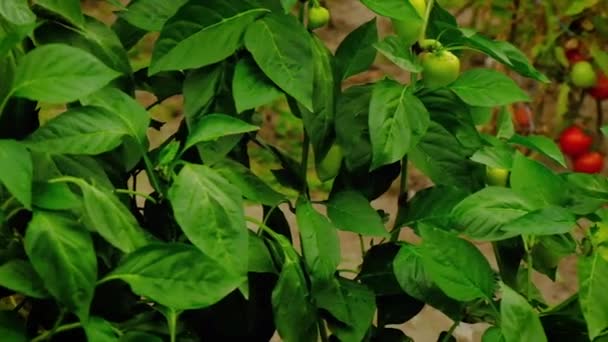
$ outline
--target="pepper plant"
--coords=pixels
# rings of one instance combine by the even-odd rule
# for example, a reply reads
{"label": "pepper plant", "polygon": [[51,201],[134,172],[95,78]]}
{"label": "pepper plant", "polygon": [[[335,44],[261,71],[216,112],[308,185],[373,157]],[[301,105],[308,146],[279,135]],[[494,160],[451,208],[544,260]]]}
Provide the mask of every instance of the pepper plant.
{"label": "pepper plant", "polygon": [[[307,25],[308,11],[314,8],[316,28],[330,17],[318,1],[272,0],[132,0],[126,7],[115,1],[117,20],[109,25],[83,13],[79,0],[3,0],[0,4],[0,292],[0,336],[2,341],[268,341],[276,332],[283,341],[408,341],[406,334],[388,326],[408,321],[429,304],[455,321],[450,331],[436,331],[439,340],[447,342],[460,322],[490,324],[483,341],[603,341],[608,327],[608,254],[605,247],[608,240],[608,182],[603,176],[561,172],[565,159],[551,138],[515,135],[506,105],[530,99],[512,80],[496,70],[480,68],[460,72],[459,54],[466,48],[487,55],[517,73],[540,82],[548,82],[515,46],[458,26],[453,16],[430,0],[422,12],[404,0],[360,0],[372,11],[400,23],[412,23],[419,38],[407,43],[400,34],[379,39],[375,18],[350,33],[333,54]],[[290,154],[262,139],[254,119],[257,107],[282,98],[305,128],[300,157]],[[178,94],[184,97],[184,115],[177,132],[152,149],[147,133],[162,126],[135,98],[135,91],[152,92],[159,102]],[[579,291],[559,305],[548,305],[531,278],[535,271],[555,280],[558,262],[571,254],[577,258]],[[370,68],[378,52],[412,75],[405,85],[388,76],[376,82],[343,87],[345,80]],[[341,270],[339,230],[372,239],[357,270]],[[283,187],[271,187],[250,169],[252,148],[268,150],[281,166],[271,172]],[[127,54],[145,35],[158,32],[150,64],[134,71]],[[392,217],[369,203],[387,191],[395,179],[400,179],[399,211]],[[431,178],[433,185],[408,197],[408,164]],[[321,198],[310,189],[309,168],[318,168],[319,177],[331,183],[331,192]],[[493,134],[479,133],[476,122],[498,109],[498,130]],[[491,243],[498,265],[492,267],[473,242]],[[50,105],[62,105],[62,113],[41,124],[39,112]],[[421,239],[416,242],[399,240],[401,230],[412,229]],[[545,156],[546,164],[524,156],[521,146]],[[245,215],[245,206],[261,207],[262,217]],[[288,212],[295,214],[296,224],[290,228]],[[148,179],[153,192],[137,184]]]}

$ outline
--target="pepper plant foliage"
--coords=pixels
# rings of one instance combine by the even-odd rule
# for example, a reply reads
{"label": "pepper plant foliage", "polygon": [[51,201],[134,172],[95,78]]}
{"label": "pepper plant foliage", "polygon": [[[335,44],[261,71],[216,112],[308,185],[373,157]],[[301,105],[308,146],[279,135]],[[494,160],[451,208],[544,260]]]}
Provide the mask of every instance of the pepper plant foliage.
{"label": "pepper plant foliage", "polygon": [[[506,111],[499,116],[497,135],[480,134],[475,126],[478,115],[528,98],[507,75],[488,69],[465,70],[455,82],[437,89],[426,88],[420,80],[419,45],[405,46],[393,35],[379,41],[375,20],[365,23],[345,38],[334,55],[302,22],[309,4],[292,0],[134,0],[125,8],[116,1],[118,19],[110,26],[82,13],[79,0],[3,0],[0,4],[0,293],[5,311],[0,311],[0,335],[3,341],[79,340],[98,341],[180,341],[269,340],[276,331],[284,341],[403,341],[409,338],[389,325],[408,321],[427,304],[441,311],[456,322],[492,324],[483,341],[585,341],[602,339],[608,327],[608,252],[608,211],[602,207],[608,197],[608,181],[600,176],[553,172],[553,168],[523,155],[517,147],[534,150],[556,165],[565,165],[564,158],[550,138],[515,135]],[[458,26],[450,14],[430,0],[424,19],[404,0],[361,0],[373,12],[400,21],[422,22],[426,38],[435,39],[454,53],[467,48],[487,55],[515,72],[542,82],[546,81],[516,47]],[[283,96],[305,129],[301,160],[260,139],[252,117],[256,108]],[[184,98],[184,118],[177,132],[152,150],[146,132],[161,127],[135,99],[135,90],[151,91],[160,101],[180,93]],[[529,275],[535,270],[554,280],[560,259],[576,253],[580,292],[557,306],[548,306]],[[398,212],[391,227],[369,203],[387,191],[399,174],[405,180],[408,162],[426,174],[435,184],[407,199],[407,182],[402,181]],[[320,165],[333,145],[342,150],[343,161],[327,198],[312,200],[309,192],[308,165]],[[368,69],[379,52],[413,75],[408,85],[387,77],[375,83],[341,87],[345,79]],[[258,178],[250,168],[249,150],[254,146],[268,150],[282,166],[272,174],[298,196],[287,196]],[[355,275],[339,269],[341,258],[338,230],[373,238]],[[149,32],[160,32],[148,67],[133,71],[127,52]],[[508,187],[485,186],[485,167],[511,170]],[[41,125],[38,116],[41,104],[65,104],[65,111]],[[470,240],[492,243],[499,268],[493,268]],[[148,178],[154,192],[142,194],[133,181],[140,173]],[[422,239],[418,244],[398,240],[401,229],[413,229]],[[263,218],[245,216],[245,202],[263,207]],[[295,212],[297,227],[289,227],[286,212]],[[447,342],[450,332],[436,332]],[[291,231],[300,235],[295,248]]]}

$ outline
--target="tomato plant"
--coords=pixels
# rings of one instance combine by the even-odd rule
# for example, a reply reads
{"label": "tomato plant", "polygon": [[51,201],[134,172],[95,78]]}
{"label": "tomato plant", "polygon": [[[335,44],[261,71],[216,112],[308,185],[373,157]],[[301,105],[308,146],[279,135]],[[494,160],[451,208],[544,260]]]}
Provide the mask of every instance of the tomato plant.
{"label": "tomato plant", "polygon": [[598,173],[602,171],[604,164],[604,157],[600,153],[596,152],[589,152],[581,155],[576,158],[573,166],[573,170],[577,172],[589,173],[593,174],[594,173]]}
{"label": "tomato plant", "polygon": [[[451,319],[451,325],[432,333],[441,341],[450,341],[460,324],[487,326],[483,341],[598,341],[606,338],[608,323],[606,239],[608,180],[601,175],[564,171],[567,163],[557,144],[549,136],[516,134],[508,107],[532,99],[503,69],[541,87],[551,82],[515,45],[459,25],[454,16],[435,1],[361,0],[372,13],[398,22],[420,24],[410,45],[394,34],[380,39],[375,18],[352,30],[333,52],[312,29],[328,20],[318,1],[272,0],[175,0],[108,1],[116,13],[114,20],[102,21],[75,0],[0,1],[0,305],[0,339],[10,341],[269,341],[276,333],[283,341],[408,341],[407,332],[393,327],[416,317],[427,304]],[[303,128],[300,135],[287,137],[301,152],[288,152],[263,134],[272,128],[262,116],[275,101]],[[561,261],[576,260],[578,291],[557,303],[548,301],[536,286],[538,273],[555,282]],[[370,70],[379,52],[410,76],[408,83],[393,75],[361,83],[347,80]],[[494,60],[501,68],[460,68],[466,52]],[[153,110],[170,101],[184,102],[178,118],[161,121]],[[592,144],[580,134],[559,144],[568,154],[579,155]],[[346,237],[360,239],[361,258],[347,260],[341,251]],[[588,172],[604,158],[592,152],[577,159],[579,171]],[[152,57],[134,64],[134,47],[151,39]],[[398,184],[398,196],[392,197],[396,210],[378,207],[377,198],[391,195],[393,183]],[[496,130],[478,130],[479,117],[496,112]],[[416,189],[409,180],[413,168],[428,178],[430,186]],[[326,192],[314,191],[311,169],[331,188]],[[251,156],[261,151],[273,162],[261,162]],[[494,256],[482,254],[477,244],[489,246]],[[406,230],[418,238],[402,238]],[[532,150],[538,159],[520,152]]]}
{"label": "tomato plant", "polygon": [[571,157],[575,157],[584,153],[588,152],[590,148],[593,143],[593,138],[590,136],[581,128],[578,126],[574,125],[565,129],[561,134],[559,140],[560,146],[563,153]]}
{"label": "tomato plant", "polygon": [[592,64],[586,61],[579,61],[574,64],[570,76],[572,81],[575,86],[582,88],[589,88],[595,86],[597,82],[597,76]]}

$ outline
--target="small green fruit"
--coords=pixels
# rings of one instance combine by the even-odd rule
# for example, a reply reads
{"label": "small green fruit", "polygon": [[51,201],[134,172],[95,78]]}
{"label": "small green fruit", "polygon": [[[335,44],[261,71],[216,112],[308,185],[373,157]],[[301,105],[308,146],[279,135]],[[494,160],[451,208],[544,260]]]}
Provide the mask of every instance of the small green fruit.
{"label": "small green fruit", "polygon": [[597,82],[597,75],[591,63],[584,61],[580,61],[573,65],[570,75],[572,83],[576,86],[582,88],[589,88],[595,86]]}
{"label": "small green fruit", "polygon": [[330,13],[328,9],[324,7],[320,6],[314,6],[309,9],[308,16],[308,28],[312,30],[323,27],[327,25],[330,19]]}
{"label": "small green fruit", "polygon": [[336,177],[340,170],[342,163],[343,157],[343,153],[341,147],[337,144],[333,144],[325,157],[320,163],[317,167],[317,174],[320,180],[324,182],[332,179]]}
{"label": "small green fruit", "polygon": [[509,176],[509,170],[500,168],[486,167],[486,184],[492,186],[499,186],[506,187],[508,182]]}
{"label": "small green fruit", "polygon": [[[394,31],[403,43],[408,47],[414,44],[418,39],[420,35],[422,28],[422,20],[412,20],[404,21],[393,19],[391,19]],[[410,0],[410,3],[414,8],[420,17],[423,18],[426,10],[426,0]]]}
{"label": "small green fruit", "polygon": [[460,74],[460,62],[457,56],[446,50],[440,50],[432,52],[425,52],[420,55],[423,70],[422,72],[423,82],[425,86],[432,89],[446,86],[456,80]]}

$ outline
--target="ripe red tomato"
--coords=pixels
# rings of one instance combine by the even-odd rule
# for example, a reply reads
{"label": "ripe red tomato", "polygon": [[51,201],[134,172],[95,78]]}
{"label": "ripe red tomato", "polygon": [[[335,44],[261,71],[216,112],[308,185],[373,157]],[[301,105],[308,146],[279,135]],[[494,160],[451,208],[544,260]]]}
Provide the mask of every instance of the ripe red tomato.
{"label": "ripe red tomato", "polygon": [[590,174],[602,172],[604,165],[604,157],[598,152],[590,152],[584,154],[580,156],[575,160],[573,168],[575,172],[590,173]]}
{"label": "ripe red tomato", "polygon": [[559,140],[560,147],[563,153],[568,155],[572,157],[575,157],[587,152],[588,152],[593,142],[593,138],[585,133],[583,129],[575,125],[573,125],[564,130],[561,134]]}
{"label": "ripe red tomato", "polygon": [[603,72],[599,72],[598,75],[598,79],[595,87],[594,87],[589,90],[589,94],[596,99],[601,101],[604,100],[608,99],[608,78]]}
{"label": "ripe red tomato", "polygon": [[521,104],[515,107],[514,118],[516,123],[518,127],[524,128],[528,128],[530,126],[530,122],[532,117],[532,113],[528,105]]}
{"label": "ripe red tomato", "polygon": [[565,53],[568,60],[571,64],[574,64],[578,62],[587,60],[586,56],[579,50],[577,49],[570,49],[565,51]]}

